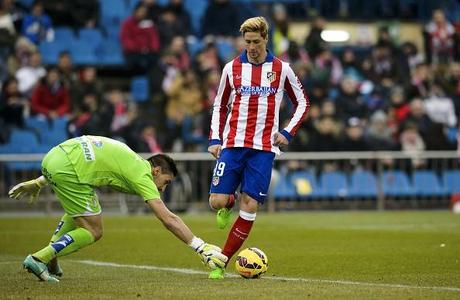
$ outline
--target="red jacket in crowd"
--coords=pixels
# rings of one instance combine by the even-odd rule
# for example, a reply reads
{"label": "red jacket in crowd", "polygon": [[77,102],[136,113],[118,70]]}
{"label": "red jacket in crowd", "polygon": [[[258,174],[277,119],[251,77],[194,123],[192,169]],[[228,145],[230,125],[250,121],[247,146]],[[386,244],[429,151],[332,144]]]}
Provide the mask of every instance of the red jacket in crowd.
{"label": "red jacket in crowd", "polygon": [[160,49],[160,43],[158,31],[151,20],[144,20],[138,21],[132,16],[125,20],[121,28],[121,34],[120,32],[121,42],[122,46],[125,53],[147,53],[158,52]]}
{"label": "red jacket in crowd", "polygon": [[66,87],[61,84],[54,92],[48,84],[44,84],[42,83],[36,87],[32,95],[31,100],[31,108],[34,113],[48,115],[51,111],[55,111],[60,117],[70,112],[70,98],[69,93]]}

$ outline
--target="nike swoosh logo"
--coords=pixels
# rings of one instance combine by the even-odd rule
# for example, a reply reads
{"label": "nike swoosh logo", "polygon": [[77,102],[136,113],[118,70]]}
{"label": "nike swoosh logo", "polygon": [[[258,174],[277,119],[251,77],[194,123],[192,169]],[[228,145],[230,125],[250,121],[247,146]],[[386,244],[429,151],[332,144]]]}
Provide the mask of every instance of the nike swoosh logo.
{"label": "nike swoosh logo", "polygon": [[268,195],[260,192],[259,191],[259,196],[266,196]]}

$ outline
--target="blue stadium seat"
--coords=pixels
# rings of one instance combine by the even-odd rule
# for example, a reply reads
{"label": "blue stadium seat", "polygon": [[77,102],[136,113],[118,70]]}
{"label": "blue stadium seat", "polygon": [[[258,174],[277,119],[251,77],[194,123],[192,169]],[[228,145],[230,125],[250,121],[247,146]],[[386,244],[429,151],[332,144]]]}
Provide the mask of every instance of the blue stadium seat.
{"label": "blue stadium seat", "polygon": [[373,173],[368,171],[356,171],[351,174],[350,180],[349,195],[350,197],[373,198],[377,198],[377,180]]}
{"label": "blue stadium seat", "polygon": [[443,186],[442,186],[438,177],[433,171],[425,170],[416,170],[413,175],[413,186],[417,196],[445,196],[447,193]]}
{"label": "blue stadium seat", "polygon": [[97,50],[99,45],[87,42],[83,40],[77,40],[72,45],[71,51],[73,62],[77,65],[93,65],[98,64],[98,58],[96,54],[96,50]]}
{"label": "blue stadium seat", "polygon": [[442,177],[443,177],[443,181],[444,187],[449,194],[456,193],[460,193],[460,170],[451,170],[447,171],[444,171]]}
{"label": "blue stadium seat", "polygon": [[216,47],[217,47],[220,58],[225,62],[227,62],[231,60],[235,54],[235,49],[232,43],[228,41],[222,40],[218,41],[217,40]]}
{"label": "blue stadium seat", "polygon": [[131,84],[131,91],[133,99],[137,102],[144,102],[148,100],[149,98],[149,85],[148,78],[144,76],[137,76],[132,79]]}
{"label": "blue stadium seat", "polygon": [[280,200],[293,199],[297,197],[296,189],[289,176],[280,176],[278,181],[274,189],[273,190],[274,195],[273,195],[275,200]]}
{"label": "blue stadium seat", "polygon": [[415,195],[415,191],[410,183],[408,175],[401,171],[396,170],[394,171],[385,171],[382,176],[381,181],[382,179],[382,186],[385,196],[398,197],[410,197]]}
{"label": "blue stadium seat", "polygon": [[100,30],[96,29],[84,28],[86,29],[83,29],[79,30],[78,37],[78,41],[82,41],[96,45],[99,45],[102,41],[103,38]]}
{"label": "blue stadium seat", "polygon": [[289,175],[290,179],[296,190],[297,196],[302,200],[308,200],[313,198],[317,198],[322,196],[322,192],[317,182],[316,177],[312,172],[308,171],[296,171]]}
{"label": "blue stadium seat", "polygon": [[42,140],[42,149],[48,150],[60,143],[64,141],[68,138],[67,131],[67,126],[68,120],[65,118],[58,118],[54,120],[53,121],[51,125],[51,126],[43,137]]}
{"label": "blue stadium seat", "polygon": [[337,172],[325,172],[321,173],[320,178],[320,184],[322,192],[322,196],[328,198],[343,197],[347,196],[348,192],[348,185],[346,177],[344,173],[336,171]]}
{"label": "blue stadium seat", "polygon": [[190,57],[194,58],[204,47],[204,45],[202,41],[198,39],[194,38],[188,38],[187,41],[187,46]]}
{"label": "blue stadium seat", "polygon": [[36,134],[29,130],[13,129],[10,138],[9,143],[13,151],[20,153],[33,153],[35,149],[39,148],[39,141]]}
{"label": "blue stadium seat", "polygon": [[96,50],[96,54],[98,59],[98,63],[102,65],[107,65],[118,66],[124,64],[124,58],[119,40],[109,39],[105,39],[99,46]]}
{"label": "blue stadium seat", "polygon": [[44,42],[39,45],[39,49],[42,56],[42,62],[46,65],[53,65],[57,63],[59,55],[62,51],[70,51],[72,47],[70,42],[69,44],[56,39],[52,42]]}
{"label": "blue stadium seat", "polygon": [[71,43],[76,38],[73,30],[69,27],[63,27],[65,26],[61,27],[58,27],[54,28],[54,39],[60,42],[67,43]]}
{"label": "blue stadium seat", "polygon": [[100,4],[100,18],[104,23],[108,22],[121,23],[125,18],[131,14],[131,12],[126,4],[124,0],[99,0]]}
{"label": "blue stadium seat", "polygon": [[203,16],[208,5],[208,1],[206,0],[185,0],[184,2],[184,6],[185,8],[190,14],[191,21],[194,33],[197,35],[200,35],[201,27],[201,22],[202,16]]}

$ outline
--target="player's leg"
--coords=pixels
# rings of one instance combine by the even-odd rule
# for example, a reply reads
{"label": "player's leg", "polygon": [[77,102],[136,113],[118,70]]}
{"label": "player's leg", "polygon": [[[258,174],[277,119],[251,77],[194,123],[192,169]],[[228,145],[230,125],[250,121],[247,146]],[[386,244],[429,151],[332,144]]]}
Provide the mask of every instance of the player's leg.
{"label": "player's leg", "polygon": [[[50,240],[50,244],[54,243],[55,242],[65,234],[72,230],[76,229],[76,225],[74,219],[70,216],[68,214],[64,214],[57,226],[57,227],[52,236]],[[63,271],[59,264],[56,257],[47,264],[48,270],[51,275],[54,275],[60,277],[63,275]]]}
{"label": "player's leg", "polygon": [[[240,202],[240,209],[239,216],[232,226],[222,252],[230,259],[241,247],[249,235],[256,217],[259,203],[263,204],[266,198],[271,177],[271,171],[273,164],[274,154],[269,152],[251,150],[251,154],[246,162],[242,177],[242,194]],[[216,269],[210,273],[209,278],[214,279],[220,279],[224,277],[224,270]]]}
{"label": "player's leg", "polygon": [[[42,165],[42,172],[57,196],[67,215],[73,217],[75,224],[75,228],[64,234],[55,241],[42,249],[26,257],[23,264],[26,269],[36,275],[40,280],[56,282],[59,281],[55,277],[50,275],[46,265],[56,257],[66,255],[76,251],[92,243],[99,238],[102,232],[102,225],[101,208],[97,196],[91,186],[80,183],[71,164],[63,150],[58,147],[54,147],[47,155],[44,159]],[[86,222],[80,220],[82,219],[87,220]]]}
{"label": "player's leg", "polygon": [[242,149],[224,149],[222,152],[220,157],[217,161],[214,170],[210,190],[210,194],[209,203],[211,208],[217,210],[216,220],[218,228],[223,229],[230,223],[232,209],[235,203],[237,196],[235,191],[240,182],[242,166],[241,159],[242,154]]}

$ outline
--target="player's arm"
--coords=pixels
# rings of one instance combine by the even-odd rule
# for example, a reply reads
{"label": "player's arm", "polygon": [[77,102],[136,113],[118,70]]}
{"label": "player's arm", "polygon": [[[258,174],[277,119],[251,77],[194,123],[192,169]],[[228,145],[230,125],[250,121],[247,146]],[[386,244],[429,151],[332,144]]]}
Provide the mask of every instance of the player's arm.
{"label": "player's arm", "polygon": [[48,184],[44,176],[37,177],[38,178],[21,183],[14,186],[8,193],[10,197],[16,199],[20,199],[25,196],[28,196],[29,198],[28,202],[31,204],[35,202],[38,198],[41,188]]}
{"label": "player's arm", "polygon": [[229,78],[229,69],[230,65],[228,63],[224,68],[221,77],[220,82],[216,96],[214,100],[211,122],[209,140],[209,145],[208,150],[215,158],[219,158],[221,150],[223,129],[224,129],[226,119],[228,114],[231,91],[230,79]]}
{"label": "player's arm", "polygon": [[181,218],[176,215],[169,210],[161,199],[146,200],[146,202],[153,211],[156,216],[163,224],[163,225],[177,237],[192,248],[200,257],[204,263],[214,270],[217,267],[224,267],[228,258],[221,253],[221,249],[219,247],[206,243],[202,240],[194,235],[187,225],[183,222]]}
{"label": "player's arm", "polygon": [[[281,143],[281,141],[284,141],[290,142],[292,138],[295,134],[298,128],[301,124],[305,118],[308,112],[310,107],[310,103],[308,98],[304,91],[303,87],[298,78],[293,71],[290,66],[287,66],[287,72],[286,79],[284,84],[284,88],[288,95],[295,109],[294,113],[291,118],[287,126],[282,130],[275,137],[275,142]],[[280,137],[281,134],[283,137]],[[285,138],[286,140],[282,139]]]}

